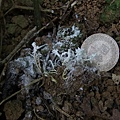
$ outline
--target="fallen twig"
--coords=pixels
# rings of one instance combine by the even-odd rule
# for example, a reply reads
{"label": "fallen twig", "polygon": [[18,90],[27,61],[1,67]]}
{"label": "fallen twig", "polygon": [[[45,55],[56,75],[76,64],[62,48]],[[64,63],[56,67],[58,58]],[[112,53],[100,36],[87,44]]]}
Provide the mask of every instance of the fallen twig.
{"label": "fallen twig", "polygon": [[10,12],[15,9],[30,10],[32,10],[33,12],[34,8],[33,7],[29,7],[16,5],[14,5],[3,15],[5,16]]}
{"label": "fallen twig", "polygon": [[[14,93],[0,102],[0,106],[1,105],[8,100],[19,93],[23,90],[31,85],[32,85],[38,82],[43,79],[42,76],[41,78],[35,79],[31,82],[30,81],[30,85],[29,83],[28,85],[24,87],[20,90]],[[41,87],[43,85],[42,83]]]}
{"label": "fallen twig", "polygon": [[32,36],[36,31],[36,27],[35,27],[31,30],[30,30],[22,40],[15,48],[2,62],[2,64],[4,64],[10,60],[19,50],[20,52],[20,50],[22,47],[24,45],[30,41],[32,39],[30,39]]}
{"label": "fallen twig", "polygon": [[37,118],[41,120],[46,120],[42,118],[38,115],[37,114],[35,110],[36,109],[33,109],[34,113]]}
{"label": "fallen twig", "polygon": [[[61,24],[70,13],[71,13],[72,9],[77,2],[73,0],[70,1],[69,0],[66,8],[63,14],[60,19],[61,19],[60,24],[61,26]],[[69,9],[70,7],[70,11]],[[68,12],[68,10],[69,10],[69,11]]]}
{"label": "fallen twig", "polygon": [[[25,6],[16,5],[12,6],[9,10],[5,12],[4,16],[5,16],[10,12],[15,9],[26,10],[30,11],[34,11],[34,8],[33,7]],[[43,13],[44,12],[53,13],[53,10],[51,9],[43,9],[41,6],[40,9]],[[60,9],[60,8],[59,7],[59,9]]]}
{"label": "fallen twig", "polygon": [[[2,79],[2,75],[3,77],[5,74],[5,72],[7,68],[8,62],[6,63],[5,64],[0,75],[0,83]],[[0,67],[2,67],[1,65]]]}
{"label": "fallen twig", "polygon": [[40,32],[48,27],[51,23],[57,19],[57,17],[54,18],[54,19],[49,22],[49,23],[44,26],[39,30],[36,32],[36,27],[35,27],[26,34],[26,35],[22,40],[15,48],[2,62],[2,64],[4,64],[10,60],[17,52],[21,50],[22,46],[23,46],[27,43],[33,38],[37,36]]}
{"label": "fallen twig", "polygon": [[[13,58],[15,54],[21,50],[22,46],[23,46],[27,43],[32,39],[38,35],[39,35],[40,32],[48,27],[51,23],[57,19],[57,17],[56,17],[53,19],[47,24],[41,28],[41,29],[36,32],[36,27],[35,27],[26,34],[26,35],[22,40],[15,48],[3,61],[0,61],[0,66],[2,66],[7,63]],[[0,80],[1,80],[3,72],[2,72],[0,76]],[[2,68],[5,69],[3,71],[5,72],[6,71],[6,67]]]}
{"label": "fallen twig", "polygon": [[59,112],[69,118],[73,119],[70,115],[61,109],[56,105],[54,105],[54,108]]}
{"label": "fallen twig", "polygon": [[47,28],[51,23],[55,21],[58,17],[56,17],[53,19],[47,24],[39,30],[34,34],[34,37],[38,35],[41,31]]}

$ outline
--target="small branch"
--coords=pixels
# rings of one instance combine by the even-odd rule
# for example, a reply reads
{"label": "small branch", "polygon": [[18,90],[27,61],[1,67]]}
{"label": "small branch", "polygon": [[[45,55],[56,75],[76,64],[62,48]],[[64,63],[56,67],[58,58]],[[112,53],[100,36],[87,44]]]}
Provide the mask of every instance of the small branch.
{"label": "small branch", "polygon": [[57,20],[58,17],[56,17],[53,19],[47,24],[35,33],[34,36],[36,36],[43,30],[47,28],[50,24],[56,20]]}
{"label": "small branch", "polygon": [[3,15],[5,16],[10,12],[15,9],[30,10],[33,11],[34,10],[33,7],[29,7],[16,5],[14,5]]}
{"label": "small branch", "polygon": [[114,3],[115,1],[116,0],[112,0],[110,3],[110,5]]}
{"label": "small branch", "polygon": [[[35,9],[33,7],[23,6],[18,5],[14,5],[3,15],[5,16],[10,12],[15,9],[28,10],[33,11]],[[48,9],[42,9],[40,6],[40,11],[45,12],[52,13],[53,11],[54,10]]]}
{"label": "small branch", "polygon": [[16,53],[20,51],[22,47],[23,46],[27,43],[32,39],[38,35],[41,31],[45,29],[53,22],[58,18],[56,17],[53,19],[47,24],[41,28],[41,29],[36,32],[36,27],[35,27],[26,34],[26,35],[22,40],[15,48],[3,61],[0,61],[0,66],[1,66],[10,61]]}
{"label": "small branch", "polygon": [[37,118],[41,120],[46,120],[42,118],[38,115],[37,114],[35,110],[36,109],[33,109],[34,113]]}
{"label": "small branch", "polygon": [[[42,30],[47,28],[51,23],[57,19],[57,17],[56,17],[52,20],[46,25],[36,32],[36,27],[35,27],[26,34],[26,35],[22,40],[15,48],[3,61],[0,61],[0,66],[3,66],[5,63],[5,65],[0,76],[0,82],[2,77],[2,76],[5,72],[6,70],[6,66],[8,62],[12,59],[15,54],[21,50],[22,46],[23,46],[27,43],[32,39],[38,35]],[[14,94],[13,96],[19,93],[20,91],[19,92]],[[4,102],[4,101],[0,103],[0,105]],[[10,99],[12,97],[11,95]]]}
{"label": "small branch", "polygon": [[0,83],[2,79],[2,76],[5,76],[5,72],[7,68],[8,63],[4,63],[6,64],[3,66],[2,65],[2,63],[0,67],[4,67],[3,68],[2,71],[0,75]]}
{"label": "small branch", "polygon": [[[60,19],[61,19],[60,24],[61,26],[62,23],[71,12],[73,7],[75,7],[73,6],[77,4],[77,2],[73,0],[70,1],[68,1],[68,4],[63,14]],[[70,7],[70,11],[69,9]],[[69,10],[69,11],[68,12],[68,10]]]}
{"label": "small branch", "polygon": [[56,105],[53,105],[54,108],[59,112],[67,117],[72,119],[72,117],[67,113],[61,109]]}
{"label": "small branch", "polygon": [[30,10],[34,10],[33,7],[29,7],[16,5],[14,1],[12,0],[11,0],[12,4],[12,7],[3,15],[5,16],[6,15],[14,9],[19,9]]}
{"label": "small branch", "polygon": [[14,7],[13,5],[7,12],[5,12],[4,16],[5,16],[11,11],[15,8]]}
{"label": "small branch", "polygon": [[[24,87],[20,90],[14,93],[5,99],[0,102],[0,106],[1,105],[8,100],[19,93],[26,88],[38,82],[43,79],[42,76],[41,78],[35,79],[29,84],[28,85]],[[42,83],[41,87],[43,85]]]}
{"label": "small branch", "polygon": [[36,27],[35,27],[31,30],[30,30],[22,40],[15,48],[2,62],[2,64],[4,64],[9,61],[10,61],[13,56],[19,51],[21,51],[19,50],[23,47],[22,46],[29,42],[31,37],[36,31]]}

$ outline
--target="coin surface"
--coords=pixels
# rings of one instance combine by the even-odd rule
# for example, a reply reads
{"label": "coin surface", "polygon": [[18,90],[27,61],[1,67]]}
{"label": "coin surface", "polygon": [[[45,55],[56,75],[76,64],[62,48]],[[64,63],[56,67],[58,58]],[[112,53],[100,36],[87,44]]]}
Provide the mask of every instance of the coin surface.
{"label": "coin surface", "polygon": [[96,33],[98,34],[94,34],[90,36],[86,39],[85,40],[82,45],[81,48],[84,49],[88,56],[93,55],[91,54],[95,54],[95,56],[93,60],[93,61],[95,64],[96,68],[97,68],[101,71],[108,71],[112,69],[116,64],[118,62],[119,56],[119,48],[116,42],[113,38],[108,35],[101,33]]}

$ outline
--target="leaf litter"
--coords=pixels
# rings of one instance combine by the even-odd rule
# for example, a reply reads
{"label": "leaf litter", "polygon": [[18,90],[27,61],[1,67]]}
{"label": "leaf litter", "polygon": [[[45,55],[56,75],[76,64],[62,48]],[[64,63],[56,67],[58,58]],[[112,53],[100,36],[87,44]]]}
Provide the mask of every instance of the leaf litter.
{"label": "leaf litter", "polygon": [[[46,17],[54,17],[55,14],[63,15],[60,24],[64,24],[63,21],[71,25],[71,27],[60,26],[55,36],[50,33],[46,35],[39,37],[38,41],[33,42],[32,47],[24,49],[23,48],[20,55],[18,58],[14,59],[8,64],[6,73],[5,74],[6,79],[3,87],[2,96],[4,100],[9,96],[13,94],[18,90],[23,89],[18,93],[16,94],[6,102],[2,104],[4,108],[4,114],[1,109],[1,116],[6,116],[6,119],[25,119],[34,120],[38,119],[47,120],[59,119],[66,120],[64,119],[91,120],[100,120],[109,119],[114,120],[119,119],[120,103],[120,98],[119,93],[120,89],[119,84],[119,63],[113,70],[111,76],[111,71],[107,73],[100,73],[93,66],[92,60],[95,55],[89,56],[85,56],[84,50],[80,49],[80,45],[83,39],[93,33],[100,32],[107,33],[112,36],[118,36],[117,40],[119,41],[119,21],[117,24],[116,21],[110,25],[111,23],[107,25],[101,23],[99,20],[100,13],[102,8],[105,4],[105,1],[87,0],[89,1],[75,1],[67,8],[65,6],[72,2],[66,1],[58,2],[46,0],[43,3],[42,7],[45,7],[50,14]],[[75,12],[72,17],[68,17],[69,13],[71,14],[71,8]],[[42,19],[42,23],[44,26],[49,19],[43,20],[44,16]],[[15,116],[14,108],[18,108],[17,116]],[[80,23],[79,25],[71,24],[74,22],[72,21]],[[41,80],[37,80],[37,78],[41,78]],[[55,11],[51,12],[48,11]],[[32,10],[32,8],[29,9]],[[44,11],[44,9],[41,10]]]}

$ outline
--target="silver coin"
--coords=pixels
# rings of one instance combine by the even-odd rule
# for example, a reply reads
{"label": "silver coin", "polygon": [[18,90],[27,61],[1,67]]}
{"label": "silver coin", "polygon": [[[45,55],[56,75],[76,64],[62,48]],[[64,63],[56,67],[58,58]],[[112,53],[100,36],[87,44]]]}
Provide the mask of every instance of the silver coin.
{"label": "silver coin", "polygon": [[95,54],[95,56],[93,60],[93,63],[94,61],[96,67],[101,71],[108,71],[112,69],[116,64],[118,62],[119,56],[119,48],[116,42],[113,38],[108,35],[101,33],[96,33],[98,34],[94,34],[90,36],[86,39],[85,40],[82,45],[81,48],[84,49],[88,56],[93,55],[91,54]]}

